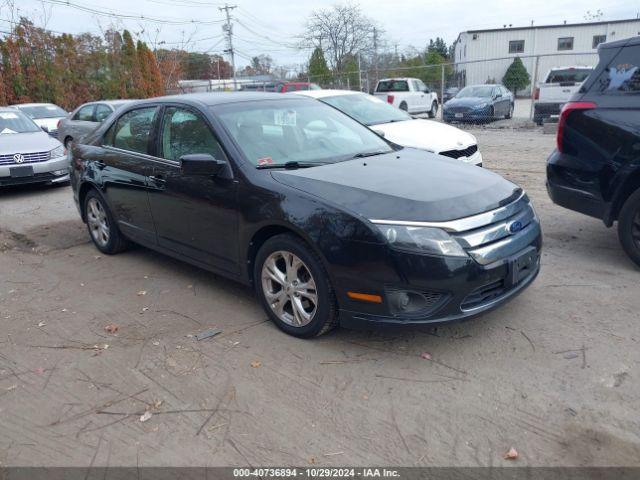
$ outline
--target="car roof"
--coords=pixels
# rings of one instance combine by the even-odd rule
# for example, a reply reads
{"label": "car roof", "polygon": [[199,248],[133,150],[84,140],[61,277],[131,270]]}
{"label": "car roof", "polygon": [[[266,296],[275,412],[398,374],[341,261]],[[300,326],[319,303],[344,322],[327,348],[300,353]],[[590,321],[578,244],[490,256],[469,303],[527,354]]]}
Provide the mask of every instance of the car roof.
{"label": "car roof", "polygon": [[615,48],[640,45],[640,36],[634,36],[627,38],[623,39],[599,44],[597,49]]}
{"label": "car roof", "polygon": [[157,97],[139,101],[135,104],[142,104],[158,102],[164,103],[177,102],[182,102],[207,106],[211,106],[252,101],[269,100],[282,101],[289,100],[296,97],[291,96],[274,92],[253,92],[245,91],[243,92],[216,92],[194,93]]}
{"label": "car roof", "polygon": [[0,112],[15,112],[17,109],[13,106],[0,106]]}
{"label": "car roof", "polygon": [[290,92],[286,94],[305,96],[315,98],[323,98],[333,96],[349,95],[358,94],[364,94],[363,92],[347,90],[333,89],[324,89],[320,90],[309,90]]}
{"label": "car roof", "polygon": [[18,108],[20,107],[24,107],[41,106],[55,106],[60,108],[59,106],[53,103],[45,103],[47,102],[41,103],[37,103],[33,102],[35,103],[28,103],[14,104],[10,106]]}
{"label": "car roof", "polygon": [[389,78],[384,78],[379,80],[379,82],[388,81],[400,81],[415,80],[419,80],[418,78],[412,77],[393,77]]}

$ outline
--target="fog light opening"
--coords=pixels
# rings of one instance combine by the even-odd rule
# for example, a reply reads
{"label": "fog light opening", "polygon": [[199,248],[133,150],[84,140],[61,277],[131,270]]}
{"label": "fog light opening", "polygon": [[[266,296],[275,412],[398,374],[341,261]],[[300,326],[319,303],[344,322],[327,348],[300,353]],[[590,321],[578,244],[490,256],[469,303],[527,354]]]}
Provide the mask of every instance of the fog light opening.
{"label": "fog light opening", "polygon": [[438,292],[419,292],[407,290],[387,290],[387,295],[390,307],[392,313],[397,315],[421,313],[425,314],[429,313],[439,306],[445,297],[447,296]]}

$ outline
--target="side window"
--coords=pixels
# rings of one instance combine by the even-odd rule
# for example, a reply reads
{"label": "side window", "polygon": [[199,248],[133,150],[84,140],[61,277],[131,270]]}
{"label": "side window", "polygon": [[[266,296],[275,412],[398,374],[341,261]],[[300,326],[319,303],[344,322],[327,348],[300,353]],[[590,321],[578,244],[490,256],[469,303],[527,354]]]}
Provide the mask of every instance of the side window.
{"label": "side window", "polygon": [[424,83],[420,80],[417,80],[417,84],[418,90],[422,92],[426,92],[428,89]]}
{"label": "side window", "polygon": [[176,107],[170,107],[165,110],[163,119],[162,136],[162,157],[169,160],[178,161],[183,155],[194,154],[209,154],[218,159],[224,159],[225,157],[222,149],[216,138],[207,124],[201,116],[187,109]]}
{"label": "side window", "polygon": [[102,104],[98,104],[96,107],[95,118],[97,122],[101,122],[105,120],[112,112],[112,110],[106,105]]}
{"label": "side window", "polygon": [[92,105],[86,105],[80,108],[76,113],[73,120],[86,121],[93,121],[93,113],[95,105],[91,104]]}
{"label": "side window", "polygon": [[640,46],[633,46],[625,48],[619,53],[602,73],[594,85],[595,89],[605,94],[640,94]]}
{"label": "side window", "polygon": [[[122,115],[117,121],[113,129],[113,146],[121,149],[139,153],[148,154],[149,140],[154,117],[157,107],[148,107],[130,111]],[[109,133],[106,137],[109,138]]]}

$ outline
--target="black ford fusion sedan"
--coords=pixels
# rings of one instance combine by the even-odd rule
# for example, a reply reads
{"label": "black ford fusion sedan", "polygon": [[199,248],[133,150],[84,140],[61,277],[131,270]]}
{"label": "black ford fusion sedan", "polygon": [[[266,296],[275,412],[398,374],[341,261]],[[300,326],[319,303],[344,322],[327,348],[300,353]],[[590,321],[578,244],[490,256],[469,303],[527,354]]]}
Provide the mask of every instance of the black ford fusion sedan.
{"label": "black ford fusion sedan", "polygon": [[75,200],[95,246],[105,254],[118,253],[132,241],[254,287],[267,315],[286,333],[301,337],[318,336],[339,323],[348,326],[387,324],[426,324],[467,318],[502,304],[529,285],[538,274],[541,239],[540,223],[524,191],[494,173],[439,156],[391,144],[353,119],[314,99],[255,93],[222,93],[166,97],[131,103],[71,150],[71,174]]}

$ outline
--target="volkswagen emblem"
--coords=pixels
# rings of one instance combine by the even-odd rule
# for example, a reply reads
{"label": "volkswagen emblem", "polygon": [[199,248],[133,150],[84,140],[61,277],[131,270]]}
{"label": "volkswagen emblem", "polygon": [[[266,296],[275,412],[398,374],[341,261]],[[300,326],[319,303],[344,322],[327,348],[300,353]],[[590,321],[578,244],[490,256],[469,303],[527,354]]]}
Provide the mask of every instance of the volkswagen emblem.
{"label": "volkswagen emblem", "polygon": [[521,221],[514,221],[508,226],[508,230],[510,234],[514,234],[522,230],[523,229],[523,225]]}
{"label": "volkswagen emblem", "polygon": [[23,163],[25,160],[24,156],[22,154],[18,153],[13,155],[13,161],[16,163]]}

